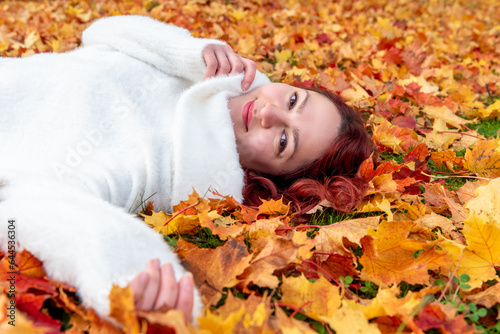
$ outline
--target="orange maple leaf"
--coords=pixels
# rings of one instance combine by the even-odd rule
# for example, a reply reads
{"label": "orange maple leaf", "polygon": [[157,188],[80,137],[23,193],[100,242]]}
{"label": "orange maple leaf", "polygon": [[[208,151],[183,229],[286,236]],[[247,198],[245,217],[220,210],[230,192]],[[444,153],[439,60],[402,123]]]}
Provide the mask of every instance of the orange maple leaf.
{"label": "orange maple leaf", "polygon": [[382,222],[376,232],[369,232],[367,236],[363,237],[361,241],[363,249],[363,256],[358,260],[363,266],[361,273],[361,279],[379,284],[386,285],[397,284],[403,280],[411,284],[429,284],[429,277],[428,270],[437,269],[444,266],[449,263],[449,258],[446,253],[435,247],[438,244],[434,241],[429,241],[408,239],[408,234],[415,223],[411,222]]}

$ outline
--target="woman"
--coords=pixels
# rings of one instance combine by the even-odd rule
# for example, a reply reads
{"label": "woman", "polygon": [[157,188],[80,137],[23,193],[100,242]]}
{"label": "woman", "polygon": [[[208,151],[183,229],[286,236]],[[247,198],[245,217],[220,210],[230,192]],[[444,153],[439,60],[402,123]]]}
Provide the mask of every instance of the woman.
{"label": "woman", "polygon": [[[361,181],[350,179],[371,150],[370,141],[359,117],[334,95],[281,84],[271,84],[263,74],[256,72],[254,63],[236,55],[226,43],[216,40],[193,38],[186,30],[160,23],[145,17],[125,16],[98,20],[85,31],[82,38],[84,47],[64,54],[42,54],[22,59],[0,59],[0,152],[2,159],[0,170],[0,219],[5,222],[14,219],[17,224],[16,242],[42,260],[48,276],[76,287],[85,305],[92,307],[104,317],[109,313],[108,295],[112,284],[131,285],[139,309],[156,309],[165,305],[183,310],[187,319],[199,313],[201,304],[189,273],[177,281],[185,272],[159,235],[125,212],[137,212],[143,197],[153,200],[156,208],[167,210],[191,193],[194,187],[201,194],[212,188],[233,196],[238,200],[258,204],[257,196],[284,196],[304,210],[325,199],[341,209],[340,197],[348,200],[343,210],[352,208],[362,197]],[[5,227],[0,232],[0,244],[5,252],[10,241]]]}

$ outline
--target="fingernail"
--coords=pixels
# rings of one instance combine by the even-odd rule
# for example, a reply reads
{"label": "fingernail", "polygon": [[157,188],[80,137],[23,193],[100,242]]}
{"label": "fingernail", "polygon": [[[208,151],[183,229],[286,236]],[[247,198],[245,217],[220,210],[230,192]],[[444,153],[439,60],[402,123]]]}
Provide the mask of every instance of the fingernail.
{"label": "fingernail", "polygon": [[171,263],[167,263],[163,265],[163,270],[168,273],[172,273],[174,272],[173,267]]}
{"label": "fingernail", "polygon": [[[182,279],[183,285],[186,286],[188,285],[191,286],[194,284],[194,279],[192,273],[188,272],[182,277],[185,279]],[[184,278],[185,277],[187,278]]]}
{"label": "fingernail", "polygon": [[248,90],[248,89],[250,85],[248,83],[244,83],[243,86],[243,90],[246,90],[244,91]]}
{"label": "fingernail", "polygon": [[160,268],[160,263],[159,259],[154,259],[153,262],[153,266],[158,269]]}

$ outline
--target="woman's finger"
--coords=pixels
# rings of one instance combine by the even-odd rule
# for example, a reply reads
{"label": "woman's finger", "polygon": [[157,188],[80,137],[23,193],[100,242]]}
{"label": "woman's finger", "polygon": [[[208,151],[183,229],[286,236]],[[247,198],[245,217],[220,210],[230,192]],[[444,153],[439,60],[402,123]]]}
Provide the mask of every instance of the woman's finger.
{"label": "woman's finger", "polygon": [[151,310],[155,304],[159,289],[160,285],[160,279],[161,275],[160,270],[160,264],[158,259],[154,259],[149,261],[146,267],[146,270],[149,275],[149,281],[145,290],[143,294],[143,298],[138,304],[138,308],[142,310]]}
{"label": "woman's finger", "polygon": [[244,58],[242,58],[242,62],[244,63],[244,67],[245,71],[244,77],[242,81],[242,88],[243,90],[247,90],[253,82],[255,78],[256,72],[256,65],[254,61]]}
{"label": "woman's finger", "polygon": [[149,275],[145,272],[141,272],[131,281],[129,285],[133,292],[134,296],[134,303],[137,307],[138,303],[143,299],[144,290],[145,291],[149,281]]}
{"label": "woman's finger", "polygon": [[163,265],[161,269],[161,274],[160,289],[156,301],[154,308],[155,310],[165,306],[169,308],[174,308],[178,297],[178,286],[172,264],[168,263]]}
{"label": "woman's finger", "polygon": [[231,53],[228,54],[227,57],[229,61],[231,66],[231,70],[230,72],[231,74],[235,74],[240,73],[244,71],[244,64],[241,57],[235,53],[231,50]]}
{"label": "woman's finger", "polygon": [[192,314],[193,307],[194,301],[194,283],[192,273],[188,273],[182,277],[179,281],[179,293],[175,308],[182,311],[184,315],[186,322],[190,322]]}
{"label": "woman's finger", "polygon": [[227,52],[228,51],[223,48],[218,48],[215,50],[215,54],[217,59],[218,64],[217,69],[216,76],[225,74],[229,74],[231,71],[231,65],[229,60],[227,56]]}
{"label": "woman's finger", "polygon": [[204,80],[211,77],[215,76],[218,67],[218,63],[214,48],[214,45],[208,45],[203,51],[203,57],[206,64],[206,70],[204,78]]}

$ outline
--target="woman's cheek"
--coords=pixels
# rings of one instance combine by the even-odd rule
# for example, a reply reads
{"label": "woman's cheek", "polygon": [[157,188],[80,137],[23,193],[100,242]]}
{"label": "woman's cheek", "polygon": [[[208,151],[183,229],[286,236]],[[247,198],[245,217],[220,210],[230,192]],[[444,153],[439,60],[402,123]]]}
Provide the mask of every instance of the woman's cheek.
{"label": "woman's cheek", "polygon": [[243,149],[244,152],[240,152],[240,157],[243,153],[246,161],[253,162],[263,161],[267,160],[268,156],[267,150],[270,148],[270,144],[268,144],[268,139],[262,136],[258,136],[252,135],[254,136],[249,136],[248,140],[244,146]]}

